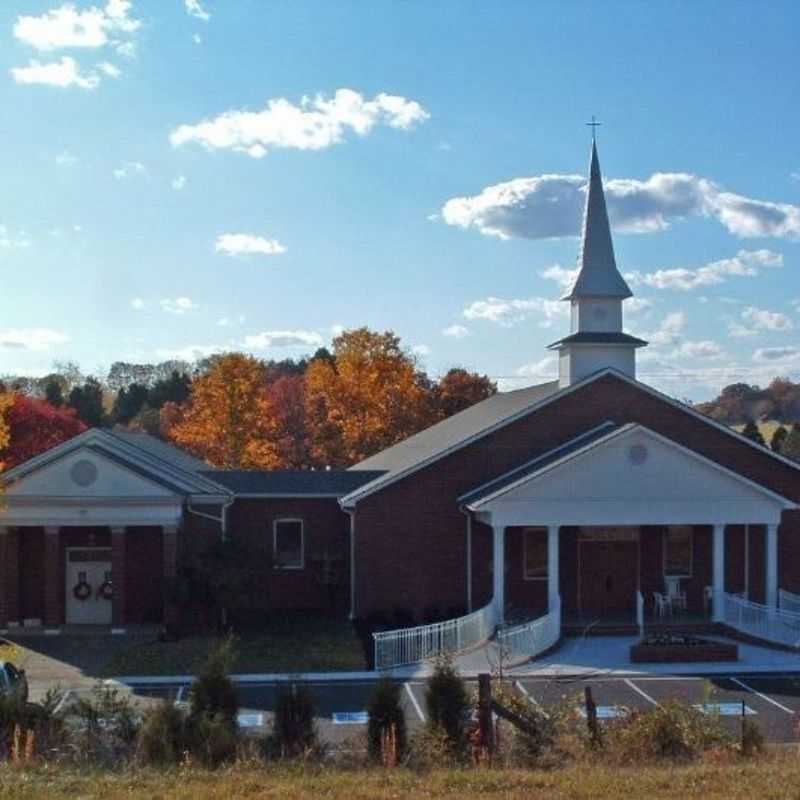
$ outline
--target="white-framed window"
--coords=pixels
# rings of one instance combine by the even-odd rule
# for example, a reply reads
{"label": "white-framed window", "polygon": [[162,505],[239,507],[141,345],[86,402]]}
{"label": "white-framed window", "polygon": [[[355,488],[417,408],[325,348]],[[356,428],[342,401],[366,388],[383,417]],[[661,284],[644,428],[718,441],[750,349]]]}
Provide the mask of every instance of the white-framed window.
{"label": "white-framed window", "polygon": [[273,526],[273,564],[276,569],[288,569],[300,570],[304,568],[304,525],[302,519],[290,518],[274,519]]}
{"label": "white-framed window", "polygon": [[544,527],[527,527],[522,530],[523,538],[523,580],[546,580],[548,576],[548,529]]}
{"label": "white-framed window", "polygon": [[676,577],[687,578],[692,576],[693,531],[691,526],[670,526],[664,536],[664,551],[663,560],[665,577]]}

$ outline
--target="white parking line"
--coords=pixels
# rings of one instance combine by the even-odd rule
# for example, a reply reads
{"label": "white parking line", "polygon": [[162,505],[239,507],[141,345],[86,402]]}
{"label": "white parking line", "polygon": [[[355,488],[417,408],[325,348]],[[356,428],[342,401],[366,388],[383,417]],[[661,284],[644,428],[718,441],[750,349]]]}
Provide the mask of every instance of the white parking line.
{"label": "white parking line", "polygon": [[785,712],[791,715],[795,715],[793,711],[772,698],[762,693],[757,691],[738,678],[731,677],[731,681],[737,684],[749,692],[757,696],[763,700],[775,706]]}
{"label": "white parking line", "polygon": [[404,686],[406,691],[418,715],[421,722],[425,723],[426,719],[423,713],[422,709],[413,692],[409,683],[405,681]]}
{"label": "white parking line", "polygon": [[649,702],[655,706],[659,706],[659,703],[653,698],[639,687],[634,684],[632,680],[628,679],[624,679],[624,683],[630,688],[641,696]]}

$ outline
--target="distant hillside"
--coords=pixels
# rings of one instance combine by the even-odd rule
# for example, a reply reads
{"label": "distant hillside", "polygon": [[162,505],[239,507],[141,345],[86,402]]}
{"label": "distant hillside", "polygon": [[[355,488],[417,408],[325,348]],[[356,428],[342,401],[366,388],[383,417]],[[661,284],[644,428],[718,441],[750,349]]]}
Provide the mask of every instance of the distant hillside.
{"label": "distant hillside", "polygon": [[791,423],[800,419],[800,384],[784,378],[776,378],[766,388],[742,383],[737,383],[725,387],[717,398],[707,403],[701,403],[696,406],[697,410],[720,422],[733,426],[743,426],[747,421]]}

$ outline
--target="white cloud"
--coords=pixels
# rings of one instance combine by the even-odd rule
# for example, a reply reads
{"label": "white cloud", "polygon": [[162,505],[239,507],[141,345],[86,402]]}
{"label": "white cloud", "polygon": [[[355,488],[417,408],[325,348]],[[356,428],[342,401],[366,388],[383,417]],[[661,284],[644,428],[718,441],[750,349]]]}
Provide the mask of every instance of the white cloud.
{"label": "white cloud", "polygon": [[303,346],[321,347],[324,343],[323,339],[319,333],[313,331],[295,330],[284,330],[282,331],[265,331],[257,334],[245,336],[242,343],[245,348],[256,350],[262,350],[270,348],[277,348]]}
{"label": "white cloud", "polygon": [[136,297],[131,300],[131,305],[132,309],[137,310],[142,310],[145,304],[143,299],[140,297]]}
{"label": "white cloud", "polygon": [[345,326],[339,323],[335,323],[337,324],[332,325],[330,329],[331,337],[334,338],[340,336],[346,330]]}
{"label": "white cloud", "polygon": [[97,64],[97,68],[105,75],[112,78],[119,78],[121,74],[120,69],[115,65],[109,62],[101,62]]}
{"label": "white cloud", "polygon": [[160,305],[163,311],[173,314],[181,315],[191,311],[197,310],[198,306],[188,297],[179,297],[174,299],[167,298],[160,300]]}
{"label": "white cloud", "polygon": [[788,331],[794,328],[792,320],[787,316],[780,312],[776,312],[750,306],[742,311],[741,316],[744,321],[756,330]]}
{"label": "white cloud", "polygon": [[192,41],[197,45],[201,45],[203,43],[203,39],[201,35],[194,33],[192,37]]}
{"label": "white cloud", "polygon": [[200,0],[184,0],[186,12],[190,15],[203,21],[209,21],[211,16],[202,6]]}
{"label": "white cloud", "polygon": [[431,349],[428,345],[422,344],[414,345],[411,349],[412,353],[416,356],[422,357],[423,358],[430,355]]}
{"label": "white cloud", "polygon": [[625,277],[632,286],[643,285],[658,289],[679,290],[689,291],[701,287],[724,283],[730,276],[744,276],[751,277],[758,276],[763,268],[777,268],[783,266],[783,255],[767,249],[754,250],[741,250],[733,257],[712,262],[696,268],[677,268],[663,269],[648,273],[637,271],[626,273]]}
{"label": "white cloud", "polygon": [[393,128],[405,130],[429,118],[429,114],[419,103],[402,97],[382,93],[367,101],[356,91],[342,88],[330,99],[320,94],[313,98],[303,97],[298,106],[283,98],[270,99],[263,110],[256,112],[241,110],[228,111],[214,118],[195,125],[181,125],[170,134],[170,141],[175,147],[194,142],[210,150],[229,149],[261,159],[270,149],[287,148],[306,150],[319,150],[341,142],[349,130],[363,137],[376,125],[383,124]]}
{"label": "white cloud", "polygon": [[559,264],[554,264],[539,272],[540,276],[548,280],[554,281],[565,291],[571,289],[574,284],[579,272],[579,268],[568,269]]}
{"label": "white cloud", "polygon": [[[647,233],[664,230],[677,220],[693,216],[715,218],[733,234],[742,238],[759,237],[800,238],[800,206],[757,200],[726,191],[710,180],[686,173],[656,173],[646,180],[620,179],[605,181],[605,188],[610,220],[618,231],[634,233]],[[519,178],[486,187],[478,195],[450,198],[441,209],[441,216],[447,224],[467,229],[473,227],[483,234],[503,238],[558,238],[579,235],[587,181],[582,175],[544,174],[538,176]]]}
{"label": "white cloud", "polygon": [[639,314],[652,308],[653,302],[651,299],[642,297],[632,297],[624,299],[623,303],[623,307],[625,311],[634,314]]}
{"label": "white cloud", "polygon": [[30,60],[28,66],[11,68],[11,74],[16,83],[26,85],[46,85],[61,88],[68,88],[74,86],[86,90],[92,90],[97,88],[101,81],[100,76],[95,72],[82,73],[78,64],[73,58],[64,55],[59,62],[42,63],[35,59]]}
{"label": "white cloud", "polygon": [[40,51],[47,52],[70,48],[98,48],[117,43],[115,37],[135,33],[142,23],[128,15],[132,6],[131,0],[109,0],[105,7],[93,6],[83,11],[76,9],[72,3],[66,3],[39,16],[18,16],[13,32],[16,39]]}
{"label": "white cloud", "polygon": [[30,247],[32,243],[31,239],[24,230],[12,231],[5,225],[0,225],[0,249],[24,249]]}
{"label": "white cloud", "polygon": [[73,166],[78,162],[78,158],[68,151],[65,150],[56,155],[55,161],[58,166],[65,167],[69,167]]}
{"label": "white cloud", "polygon": [[684,330],[688,320],[686,313],[682,311],[669,312],[662,320],[657,330],[650,333],[641,334],[643,338],[653,345],[658,346],[673,345],[678,343],[682,339]]}
{"label": "white cloud", "polygon": [[458,324],[454,324],[442,330],[442,335],[450,338],[461,339],[467,337],[469,334],[469,330],[465,326]]}
{"label": "white cloud", "polygon": [[744,338],[758,335],[758,331],[752,328],[750,328],[734,320],[729,322],[728,327],[728,335],[735,338]]}
{"label": "white cloud", "polygon": [[515,370],[515,378],[501,378],[497,381],[500,391],[508,391],[541,382],[554,380],[557,376],[558,370],[557,365],[558,361],[556,356],[548,354],[538,361],[524,365]]}
{"label": "white cloud", "polygon": [[275,255],[285,253],[288,249],[276,239],[267,239],[260,236],[249,234],[238,234],[229,233],[218,236],[215,245],[215,251],[230,256]]}
{"label": "white cloud", "polygon": [[134,161],[125,161],[112,172],[116,180],[122,180],[139,175],[145,175],[147,172],[145,165],[140,162]]}
{"label": "white cloud", "polygon": [[57,345],[63,344],[69,341],[69,337],[61,332],[45,328],[30,328],[26,329],[10,329],[0,330],[0,348],[36,351],[46,351]]}
{"label": "white cloud", "polygon": [[671,354],[673,358],[712,359],[720,358],[724,356],[724,350],[719,344],[711,340],[703,340],[699,341],[685,341]]}
{"label": "white cloud", "polygon": [[231,350],[233,348],[220,345],[188,345],[181,348],[160,348],[156,350],[156,356],[162,360],[177,360],[191,362],[205,358],[214,355],[223,353]]}
{"label": "white cloud", "polygon": [[567,315],[569,311],[568,305],[560,301],[537,297],[525,299],[512,299],[508,300],[490,296],[484,300],[475,301],[463,310],[463,316],[468,319],[479,319],[486,320],[506,326],[510,326],[523,321],[535,315],[540,315],[540,325],[548,328],[556,317]]}
{"label": "white cloud", "polygon": [[184,175],[180,175],[173,179],[171,183],[172,188],[177,191],[184,189],[187,183],[187,179]]}
{"label": "white cloud", "polygon": [[754,352],[752,357],[755,362],[767,363],[780,362],[791,362],[800,360],[800,348],[789,346],[780,347],[760,348]]}

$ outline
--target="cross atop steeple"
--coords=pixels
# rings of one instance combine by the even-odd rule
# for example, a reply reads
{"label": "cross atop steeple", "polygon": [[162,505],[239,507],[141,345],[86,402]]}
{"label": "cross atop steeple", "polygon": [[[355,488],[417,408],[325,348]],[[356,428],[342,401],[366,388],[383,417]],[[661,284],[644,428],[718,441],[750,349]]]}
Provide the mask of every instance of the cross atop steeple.
{"label": "cross atop steeple", "polygon": [[585,123],[587,126],[591,127],[592,131],[592,141],[594,142],[596,138],[596,128],[602,125],[602,123],[596,121],[595,115],[592,115],[592,121]]}

